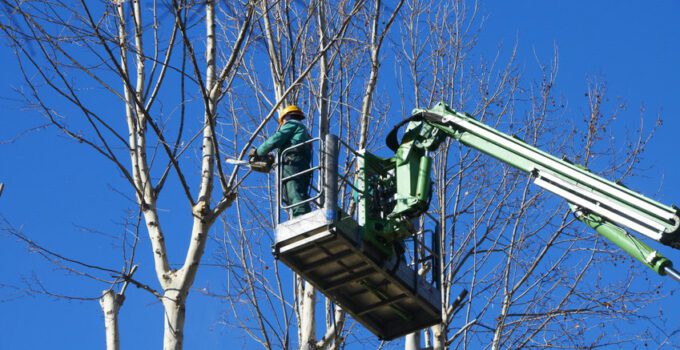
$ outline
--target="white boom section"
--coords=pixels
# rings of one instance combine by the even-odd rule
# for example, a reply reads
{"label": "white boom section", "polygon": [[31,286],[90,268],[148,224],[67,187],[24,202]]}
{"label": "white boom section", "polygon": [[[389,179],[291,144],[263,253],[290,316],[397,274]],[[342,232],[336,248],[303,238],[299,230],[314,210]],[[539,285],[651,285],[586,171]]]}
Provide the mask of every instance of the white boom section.
{"label": "white boom section", "polygon": [[648,237],[658,241],[660,240],[665,229],[665,226],[635,211],[632,211],[616,202],[606,197],[587,190],[574,183],[563,180],[557,176],[548,172],[536,170],[535,175],[535,184],[555,194],[580,207],[607,218],[611,221],[630,228]]}
{"label": "white boom section", "polygon": [[437,128],[465,145],[479,150],[534,176],[536,184],[578,206],[665,244],[680,248],[680,220],[677,208],[664,205],[615,183],[594,174],[588,170],[546,153],[512,136],[503,133],[480,122],[468,115],[454,111],[444,104],[439,104],[435,108],[427,110],[415,110],[412,118],[422,118]]}

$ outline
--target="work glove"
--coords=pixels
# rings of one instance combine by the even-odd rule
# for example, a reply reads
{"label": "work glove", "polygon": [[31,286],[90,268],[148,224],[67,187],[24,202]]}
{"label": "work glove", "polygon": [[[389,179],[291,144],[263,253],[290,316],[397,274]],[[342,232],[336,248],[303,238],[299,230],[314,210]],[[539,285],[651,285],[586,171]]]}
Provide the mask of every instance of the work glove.
{"label": "work glove", "polygon": [[257,161],[260,157],[257,155],[257,151],[254,147],[250,149],[248,153],[248,159],[249,163],[253,163]]}
{"label": "work glove", "polygon": [[255,155],[249,159],[250,168],[254,171],[259,172],[266,173],[270,172],[274,163],[275,159],[273,155],[269,154],[263,156]]}

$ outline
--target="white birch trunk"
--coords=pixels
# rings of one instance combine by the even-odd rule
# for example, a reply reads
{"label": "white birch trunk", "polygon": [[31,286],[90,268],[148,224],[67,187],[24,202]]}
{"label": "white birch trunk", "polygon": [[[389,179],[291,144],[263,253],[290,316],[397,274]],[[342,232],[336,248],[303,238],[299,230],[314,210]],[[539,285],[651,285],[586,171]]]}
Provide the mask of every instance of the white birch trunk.
{"label": "white birch trunk", "polygon": [[416,331],[416,332],[406,335],[405,340],[404,349],[407,350],[419,350],[421,349],[420,344],[420,331]]}
{"label": "white birch trunk", "polygon": [[112,290],[104,291],[100,300],[100,305],[104,314],[106,339],[106,350],[119,350],[120,346],[118,322],[118,316],[120,308],[122,305],[124,300],[124,296],[117,294]]}
{"label": "white birch trunk", "polygon": [[[322,56],[320,57],[319,64],[320,69],[319,74],[319,131],[321,136],[322,136],[328,133],[329,116],[329,69],[327,53],[324,51],[328,41],[326,30],[326,24],[325,1],[321,0],[317,4],[317,17],[319,40],[319,50],[322,51]],[[323,164],[323,159],[321,159],[321,164]]]}
{"label": "white birch trunk", "polygon": [[360,118],[360,138],[358,148],[361,149],[366,148],[368,140],[369,118],[372,111],[373,99],[377,83],[380,64],[379,55],[383,41],[396,16],[405,0],[400,0],[397,4],[393,12],[385,24],[385,28],[381,32],[379,31],[381,0],[376,0],[375,5],[374,14],[371,23],[370,46],[370,65],[371,65],[369,78],[366,84],[366,88],[363,97]]}
{"label": "white birch trunk", "polygon": [[141,11],[139,2],[135,1],[133,8],[136,35],[135,40],[137,67],[137,74],[136,81],[138,85],[134,92],[128,84],[130,76],[128,67],[126,17],[122,2],[117,3],[119,22],[119,43],[121,54],[121,64],[124,92],[126,103],[126,118],[128,126],[128,137],[133,177],[137,199],[143,214],[154,254],[154,262],[157,275],[161,284],[165,288],[167,280],[166,275],[170,269],[166,254],[164,239],[156,210],[156,197],[148,175],[149,171],[146,161],[146,122],[144,112],[141,108],[140,103],[136,103],[141,96],[144,80],[144,60],[142,52],[141,29]]}
{"label": "white birch trunk", "polygon": [[301,295],[300,296],[300,333],[299,346],[300,350],[312,350],[316,349],[315,305],[316,303],[316,290],[309,282],[305,281],[301,284],[305,287],[300,290]]}
{"label": "white birch trunk", "polygon": [[370,42],[370,63],[371,65],[370,74],[363,97],[360,119],[360,138],[358,148],[361,149],[366,148],[368,140],[368,123],[372,105],[372,100],[375,89],[377,83],[379,66],[379,54],[380,46],[378,40],[378,25],[380,14],[381,1],[377,0],[375,4],[375,11],[372,23]]}
{"label": "white birch trunk", "polygon": [[181,290],[183,288],[172,288],[165,291],[163,300],[164,314],[164,328],[163,349],[168,350],[172,349],[177,350],[182,349],[183,345],[184,334],[183,332],[185,316],[185,299]]}
{"label": "white birch trunk", "polygon": [[317,342],[316,347],[318,349],[324,349],[335,350],[340,349],[343,345],[343,339],[341,334],[344,327],[346,317],[346,313],[338,306],[331,308],[331,301],[327,298],[326,303],[327,314],[326,321],[326,334]]}
{"label": "white birch trunk", "polygon": [[268,1],[261,1],[260,3],[263,14],[264,28],[267,44],[268,55],[270,60],[270,66],[276,101],[280,101],[286,89],[285,86],[285,78],[282,67],[281,58],[276,49],[280,44],[280,42],[276,41],[274,35],[269,15],[270,6]]}
{"label": "white birch trunk", "polygon": [[446,330],[445,323],[442,323],[431,327],[432,337],[432,350],[444,350],[446,347]]}
{"label": "white birch trunk", "polygon": [[215,4],[212,0],[206,2],[206,76],[205,87],[207,103],[204,118],[201,170],[201,180],[198,201],[192,210],[194,219],[191,237],[184,264],[181,269],[172,273],[164,293],[163,304],[165,311],[164,350],[181,350],[183,346],[186,303],[189,291],[193,283],[206,245],[208,232],[214,219],[209,205],[212,197],[215,155],[213,126],[216,115],[216,106],[217,94],[211,94],[216,80],[215,12]]}

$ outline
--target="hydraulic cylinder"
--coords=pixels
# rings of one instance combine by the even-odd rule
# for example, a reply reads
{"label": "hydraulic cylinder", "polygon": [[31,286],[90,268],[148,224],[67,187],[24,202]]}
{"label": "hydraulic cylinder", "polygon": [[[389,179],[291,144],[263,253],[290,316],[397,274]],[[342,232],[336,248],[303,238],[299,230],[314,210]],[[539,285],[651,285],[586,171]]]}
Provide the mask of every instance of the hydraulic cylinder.
{"label": "hydraulic cylinder", "polygon": [[625,230],[615,225],[592,213],[586,214],[579,210],[575,210],[575,214],[578,219],[594,229],[601,235],[622,249],[630,255],[650,268],[660,275],[666,275],[667,269],[671,269],[673,264],[670,260],[663,256],[643,242],[627,233]]}
{"label": "hydraulic cylinder", "polygon": [[429,156],[423,156],[420,160],[418,175],[417,185],[416,190],[416,196],[418,200],[422,203],[427,203],[429,195],[430,195],[431,173],[432,158]]}

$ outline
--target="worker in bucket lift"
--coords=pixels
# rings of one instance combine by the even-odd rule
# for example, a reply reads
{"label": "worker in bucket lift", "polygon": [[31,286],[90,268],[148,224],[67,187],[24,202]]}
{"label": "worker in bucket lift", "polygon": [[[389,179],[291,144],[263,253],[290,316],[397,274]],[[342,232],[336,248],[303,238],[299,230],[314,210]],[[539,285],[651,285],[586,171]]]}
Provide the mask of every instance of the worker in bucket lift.
{"label": "worker in bucket lift", "polygon": [[[282,110],[279,115],[279,130],[256,149],[251,149],[249,155],[249,162],[253,163],[267,156],[271,151],[275,149],[281,152],[291,147],[305,142],[311,139],[308,131],[302,121],[305,117],[304,113],[295,105],[289,105]],[[312,148],[310,143],[286,151],[281,160],[282,164],[282,179],[311,168]],[[304,173],[284,182],[280,192],[283,196],[283,202],[287,205],[294,205],[309,198],[309,190],[311,178],[311,173]],[[309,202],[292,207],[291,216],[296,217],[311,211]]]}

